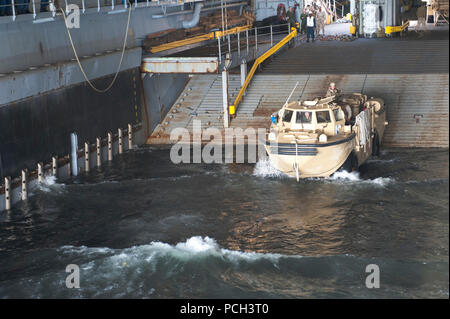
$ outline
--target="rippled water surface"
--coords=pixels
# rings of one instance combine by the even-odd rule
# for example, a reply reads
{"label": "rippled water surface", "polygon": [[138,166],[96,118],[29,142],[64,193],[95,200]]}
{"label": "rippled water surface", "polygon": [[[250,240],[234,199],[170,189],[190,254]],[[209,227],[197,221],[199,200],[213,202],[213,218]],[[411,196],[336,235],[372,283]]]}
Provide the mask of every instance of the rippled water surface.
{"label": "rippled water surface", "polygon": [[[170,162],[168,149],[144,147],[135,152],[118,157],[111,165],[72,180],[58,181],[48,178],[46,184],[34,190],[28,202],[22,203],[9,212],[0,214],[0,297],[51,298],[60,297],[201,298],[392,298],[449,297],[448,259],[449,225],[448,150],[385,150],[380,157],[372,159],[362,166],[359,173],[342,172],[328,179],[311,179],[298,182],[275,171],[264,160],[256,164],[191,164],[175,165]],[[68,289],[65,285],[67,264],[80,265],[81,289]],[[380,269],[380,289],[367,289],[365,284],[367,264],[377,264]]]}

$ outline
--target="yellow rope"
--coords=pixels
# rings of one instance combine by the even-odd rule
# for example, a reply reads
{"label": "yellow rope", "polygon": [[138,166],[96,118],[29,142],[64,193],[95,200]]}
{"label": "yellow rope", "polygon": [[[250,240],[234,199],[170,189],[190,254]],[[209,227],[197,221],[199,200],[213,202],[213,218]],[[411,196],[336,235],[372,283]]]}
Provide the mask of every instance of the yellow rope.
{"label": "yellow rope", "polygon": [[96,88],[88,78],[84,69],[81,63],[75,47],[72,39],[70,31],[68,27],[66,19],[66,15],[63,9],[61,7],[60,9],[63,15],[65,25],[70,42],[76,59],[82,73],[86,81],[91,87],[95,91],[99,93],[104,93],[108,91],[114,84],[120,71],[126,47],[126,43],[127,41],[130,21],[132,5],[128,1],[129,9],[128,18],[125,36],[120,61],[116,72],[114,77],[112,81],[108,87],[104,89],[100,89]]}

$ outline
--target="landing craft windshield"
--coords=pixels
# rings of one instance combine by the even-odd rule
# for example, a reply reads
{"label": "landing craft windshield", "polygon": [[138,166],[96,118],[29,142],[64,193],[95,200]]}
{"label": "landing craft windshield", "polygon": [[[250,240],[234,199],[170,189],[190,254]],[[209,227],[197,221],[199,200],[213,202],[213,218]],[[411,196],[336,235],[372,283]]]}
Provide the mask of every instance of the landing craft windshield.
{"label": "landing craft windshield", "polygon": [[340,121],[344,119],[342,112],[341,113],[340,109],[334,109],[333,111],[334,113],[335,121]]}
{"label": "landing craft windshield", "polygon": [[306,124],[310,124],[312,121],[312,112],[305,112],[301,111],[303,112],[297,112],[296,117],[296,123]]}
{"label": "landing craft windshield", "polygon": [[329,111],[318,111],[316,112],[317,122],[318,124],[323,123],[327,123],[331,122],[331,119]]}
{"label": "landing craft windshield", "polygon": [[294,111],[289,110],[285,110],[283,117],[283,121],[285,122],[289,122],[290,123],[292,118],[293,112]]}

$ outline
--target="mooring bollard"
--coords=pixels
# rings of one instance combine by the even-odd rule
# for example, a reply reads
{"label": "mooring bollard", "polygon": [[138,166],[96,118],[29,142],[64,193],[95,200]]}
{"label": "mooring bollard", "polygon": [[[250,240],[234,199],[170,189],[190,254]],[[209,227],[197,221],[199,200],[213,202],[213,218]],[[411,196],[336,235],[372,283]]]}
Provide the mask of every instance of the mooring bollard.
{"label": "mooring bollard", "polygon": [[58,166],[57,157],[52,157],[52,175],[56,177],[57,177],[58,173]]}
{"label": "mooring bollard", "polygon": [[123,132],[121,128],[119,128],[118,131],[118,153],[121,154],[123,153]]}
{"label": "mooring bollard", "polygon": [[98,136],[96,139],[96,145],[97,161],[97,167],[101,167],[101,140]]}
{"label": "mooring bollard", "polygon": [[129,150],[132,150],[133,148],[133,136],[132,125],[130,124],[128,124],[128,146]]}
{"label": "mooring bollard", "polygon": [[113,157],[112,146],[112,134],[110,133],[108,133],[108,161],[112,161]]}
{"label": "mooring bollard", "polygon": [[84,147],[85,164],[85,172],[89,172],[90,168],[89,161],[89,143],[87,142],[85,142]]}
{"label": "mooring bollard", "polygon": [[43,165],[42,163],[38,163],[37,165],[38,177],[38,181],[39,183],[43,183]]}
{"label": "mooring bollard", "polygon": [[21,173],[22,190],[21,197],[22,200],[26,200],[27,198],[27,172],[24,168]]}
{"label": "mooring bollard", "polygon": [[5,195],[5,208],[6,210],[10,210],[11,209],[10,184],[11,178],[9,177],[5,177],[4,181]]}

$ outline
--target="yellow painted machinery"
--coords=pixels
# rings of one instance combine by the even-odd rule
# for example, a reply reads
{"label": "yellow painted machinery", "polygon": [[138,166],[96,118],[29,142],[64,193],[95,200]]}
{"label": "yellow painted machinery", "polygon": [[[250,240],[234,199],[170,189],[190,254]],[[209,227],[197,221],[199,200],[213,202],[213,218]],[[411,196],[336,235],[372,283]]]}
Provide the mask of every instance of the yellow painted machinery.
{"label": "yellow painted machinery", "polygon": [[386,26],[385,31],[386,34],[389,35],[392,33],[404,31],[409,26],[410,22],[408,21],[406,21],[403,25],[399,26]]}

